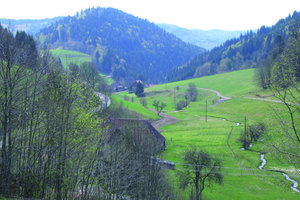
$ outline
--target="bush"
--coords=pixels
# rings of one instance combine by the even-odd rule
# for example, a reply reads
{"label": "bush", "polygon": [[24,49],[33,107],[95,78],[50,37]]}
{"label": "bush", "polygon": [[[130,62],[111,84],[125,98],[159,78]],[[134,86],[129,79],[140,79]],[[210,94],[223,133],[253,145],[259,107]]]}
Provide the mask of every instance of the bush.
{"label": "bush", "polygon": [[244,130],[242,131],[240,137],[239,136],[238,141],[242,143],[242,147],[245,149],[249,149],[248,148],[252,142],[256,142],[261,136],[265,131],[266,133],[266,128],[264,124],[263,123],[259,123],[257,124],[253,124],[246,128],[246,134]]}
{"label": "bush", "polygon": [[251,140],[251,142],[256,142],[259,138],[266,130],[266,128],[264,124],[262,123],[257,123],[259,124],[254,124],[249,127],[249,132]]}
{"label": "bush", "polygon": [[143,98],[144,99],[140,99],[140,103],[145,107],[147,106],[147,100]]}
{"label": "bush", "polygon": [[186,89],[185,98],[188,100],[194,102],[197,100],[198,92],[196,86],[193,84],[189,84],[187,91]]}
{"label": "bush", "polygon": [[186,108],[186,102],[183,100],[182,100],[176,103],[176,110],[182,110],[185,106]]}

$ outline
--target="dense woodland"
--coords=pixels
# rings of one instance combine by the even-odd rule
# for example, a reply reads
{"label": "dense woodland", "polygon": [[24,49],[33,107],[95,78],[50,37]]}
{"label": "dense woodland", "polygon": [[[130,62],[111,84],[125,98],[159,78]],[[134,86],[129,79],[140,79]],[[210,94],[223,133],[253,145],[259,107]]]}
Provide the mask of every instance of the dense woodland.
{"label": "dense woodland", "polygon": [[267,27],[263,26],[255,33],[251,31],[242,35],[238,38],[232,39],[227,41],[222,45],[211,50],[203,54],[201,54],[192,59],[186,64],[176,69],[171,73],[168,74],[167,81],[174,81],[197,77],[227,72],[249,68],[256,68],[262,66],[270,57],[271,52],[273,52],[275,48],[284,48],[285,44],[288,43],[289,38],[294,36],[299,31],[300,23],[300,13],[295,11],[293,15],[281,20],[275,25],[271,27]]}
{"label": "dense woodland", "polygon": [[15,35],[8,30],[0,26],[0,131],[0,197],[17,197],[35,199],[100,199],[117,199],[128,197],[135,199],[164,199],[171,198],[171,191],[163,176],[161,166],[150,157],[158,153],[152,139],[140,137],[136,138],[132,135],[140,132],[133,128],[129,127],[108,142],[105,136],[107,128],[107,120],[115,112],[99,107],[101,102],[95,93],[100,92],[109,96],[109,91],[99,76],[96,69],[92,63],[84,63],[79,67],[74,64],[70,64],[68,72],[61,68],[56,60],[49,53],[46,49],[38,50],[32,37],[23,32],[17,32]]}
{"label": "dense woodland", "polygon": [[38,37],[41,44],[47,44],[54,48],[60,47],[67,49],[80,51],[91,55],[95,64],[100,71],[106,74],[111,74],[116,81],[122,82],[128,85],[138,78],[152,83],[165,82],[165,76],[171,70],[185,63],[194,56],[202,52],[202,48],[187,44],[174,36],[164,31],[154,24],[146,20],[141,19],[112,8],[93,8],[81,12],[73,17],[67,17],[57,22],[53,25],[40,31]]}

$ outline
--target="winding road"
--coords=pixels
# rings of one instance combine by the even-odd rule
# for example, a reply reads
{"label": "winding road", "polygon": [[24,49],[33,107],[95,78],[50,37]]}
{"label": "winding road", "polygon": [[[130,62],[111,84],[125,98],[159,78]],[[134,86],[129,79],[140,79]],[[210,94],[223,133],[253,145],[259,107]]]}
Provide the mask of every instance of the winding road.
{"label": "winding road", "polygon": [[216,94],[219,98],[217,102],[213,105],[211,106],[215,106],[223,102],[231,99],[231,98],[223,96],[220,92],[215,90],[204,88],[198,88],[196,89],[208,91],[215,93],[216,93]]}
{"label": "winding road", "polygon": [[[158,130],[162,127],[168,125],[173,124],[179,121],[177,118],[167,115],[163,113],[160,113],[159,116],[162,117],[158,120],[151,122],[152,126]],[[221,103],[231,99],[231,98],[223,96],[220,92],[215,90],[204,88],[197,88],[198,90],[202,90],[209,91],[215,93],[219,97],[218,101],[214,104],[211,106],[215,106]],[[155,109],[147,108],[151,111],[156,113],[157,115],[157,111],[153,110]]]}

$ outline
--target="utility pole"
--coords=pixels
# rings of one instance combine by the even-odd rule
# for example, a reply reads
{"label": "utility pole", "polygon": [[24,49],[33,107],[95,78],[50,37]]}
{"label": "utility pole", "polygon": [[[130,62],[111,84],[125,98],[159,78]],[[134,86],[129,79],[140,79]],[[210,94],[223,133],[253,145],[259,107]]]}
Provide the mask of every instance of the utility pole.
{"label": "utility pole", "polygon": [[207,123],[207,110],[208,112],[207,107],[207,99],[206,102],[206,114],[205,117],[206,115],[205,120]]}
{"label": "utility pole", "polygon": [[247,120],[246,115],[244,121],[245,121],[244,124],[245,122],[244,127],[244,134],[245,136],[244,135],[245,138],[246,147],[245,145],[246,148],[245,149],[249,148],[247,147],[248,145],[248,140],[247,127]]}

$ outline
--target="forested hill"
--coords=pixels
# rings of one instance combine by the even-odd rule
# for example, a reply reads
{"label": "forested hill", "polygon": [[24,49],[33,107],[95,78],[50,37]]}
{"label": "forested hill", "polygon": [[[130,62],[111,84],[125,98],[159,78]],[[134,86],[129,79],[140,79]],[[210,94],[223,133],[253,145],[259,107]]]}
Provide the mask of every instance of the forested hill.
{"label": "forested hill", "polygon": [[154,24],[146,20],[135,17],[113,8],[90,8],[72,17],[67,17],[57,22],[51,26],[40,31],[38,37],[40,44],[50,44],[52,49],[60,47],[66,49],[80,51],[91,55],[95,64],[100,71],[106,74],[111,74],[115,80],[129,84],[136,79],[141,79],[150,83],[156,83],[165,81],[166,74],[189,61],[192,57],[199,54],[204,51],[202,48],[187,44],[173,35],[166,32]]}
{"label": "forested hill", "polygon": [[271,57],[276,48],[284,48],[285,45],[290,37],[295,35],[300,29],[300,12],[295,11],[292,16],[288,16],[287,18],[279,20],[274,26],[268,27],[262,26],[255,34],[251,31],[235,39],[228,40],[222,45],[213,49],[210,51],[196,56],[186,64],[176,69],[168,75],[167,80],[170,81],[174,81],[203,76],[249,68],[254,68],[264,64],[268,60],[273,59]]}

